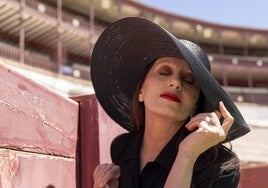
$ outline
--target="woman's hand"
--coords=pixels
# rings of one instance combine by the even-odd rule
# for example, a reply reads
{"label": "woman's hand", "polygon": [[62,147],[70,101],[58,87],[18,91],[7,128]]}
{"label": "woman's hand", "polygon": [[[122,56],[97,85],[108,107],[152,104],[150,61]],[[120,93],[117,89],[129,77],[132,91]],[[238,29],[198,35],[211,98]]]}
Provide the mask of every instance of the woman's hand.
{"label": "woman's hand", "polygon": [[119,182],[118,180],[120,176],[120,167],[114,164],[99,164],[95,169],[93,174],[94,182],[94,188],[117,188],[119,184]]}
{"label": "woman's hand", "polygon": [[[219,110],[221,111],[217,111],[210,113],[202,113],[194,116],[186,126],[187,130],[194,131],[186,137],[180,144],[179,148],[180,154],[185,154],[194,161],[197,159],[199,155],[211,147],[216,145],[221,142],[224,141],[234,121],[233,117],[231,115],[227,110],[221,101],[219,104]],[[221,116],[224,120],[221,126],[220,120]]]}
{"label": "woman's hand", "polygon": [[[211,113],[202,113],[195,116],[190,121],[185,127],[192,132],[180,143],[178,153],[167,179],[165,184],[165,188],[186,187],[190,187],[191,183],[191,179],[193,174],[193,168],[197,158],[205,151],[215,145],[225,140],[229,130],[232,125],[234,120],[230,113],[227,110],[222,102],[219,103],[219,110]],[[224,119],[221,126],[220,119],[222,116]]]}

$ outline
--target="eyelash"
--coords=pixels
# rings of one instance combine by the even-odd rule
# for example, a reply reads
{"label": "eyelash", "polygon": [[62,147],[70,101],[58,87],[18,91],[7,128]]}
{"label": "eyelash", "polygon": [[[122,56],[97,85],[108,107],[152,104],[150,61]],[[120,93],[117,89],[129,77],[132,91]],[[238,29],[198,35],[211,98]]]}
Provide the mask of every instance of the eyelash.
{"label": "eyelash", "polygon": [[[165,69],[161,70],[159,70],[159,74],[162,76],[167,76],[171,74],[172,74],[171,70]],[[195,81],[193,80],[190,81],[186,78],[182,77],[181,79],[186,83],[190,85],[194,85],[195,83]]]}
{"label": "eyelash", "polygon": [[171,74],[168,72],[159,72],[160,75],[165,76]]}
{"label": "eyelash", "polygon": [[185,78],[184,80],[187,84],[194,85],[194,81],[187,81]]}
{"label": "eyelash", "polygon": [[[183,78],[182,76],[182,80],[188,84],[193,85],[194,85],[195,82],[192,80],[189,81],[187,78]],[[162,76],[166,76],[170,75],[170,73],[166,71],[167,72],[162,72],[164,71],[161,72],[160,70],[159,74]]]}

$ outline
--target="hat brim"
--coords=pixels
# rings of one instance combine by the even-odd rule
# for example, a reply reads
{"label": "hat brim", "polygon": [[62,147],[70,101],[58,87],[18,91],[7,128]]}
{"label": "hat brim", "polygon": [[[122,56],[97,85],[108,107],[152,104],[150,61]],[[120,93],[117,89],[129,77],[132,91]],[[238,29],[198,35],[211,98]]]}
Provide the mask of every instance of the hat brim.
{"label": "hat brim", "polygon": [[161,57],[179,57],[185,59],[189,65],[200,88],[205,97],[205,112],[211,112],[218,109],[218,104],[221,100],[234,118],[234,123],[227,135],[225,142],[235,139],[251,131],[235,104],[215,79],[210,72],[210,64],[204,52],[195,44],[185,40],[178,39],[173,35],[158,25],[146,19],[130,17],[132,18],[125,18],[115,22],[106,28],[97,41],[92,52],[91,63],[91,77],[96,96],[100,104],[109,116],[122,127],[129,131],[137,131],[131,120],[131,107],[133,94],[140,79],[146,68],[157,59]]}

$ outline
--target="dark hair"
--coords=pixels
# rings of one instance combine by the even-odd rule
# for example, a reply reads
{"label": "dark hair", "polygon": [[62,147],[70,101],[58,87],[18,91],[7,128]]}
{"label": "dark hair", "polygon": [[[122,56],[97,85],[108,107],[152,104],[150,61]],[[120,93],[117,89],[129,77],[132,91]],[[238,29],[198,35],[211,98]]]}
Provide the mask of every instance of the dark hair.
{"label": "dark hair", "polygon": [[153,65],[155,61],[153,61],[153,62],[149,64],[150,65],[146,67],[141,76],[141,78],[138,83],[136,88],[133,94],[132,100],[131,113],[132,122],[138,132],[139,132],[142,130],[143,130],[145,122],[145,108],[144,103],[139,102],[139,96],[140,90],[145,79],[149,71]]}

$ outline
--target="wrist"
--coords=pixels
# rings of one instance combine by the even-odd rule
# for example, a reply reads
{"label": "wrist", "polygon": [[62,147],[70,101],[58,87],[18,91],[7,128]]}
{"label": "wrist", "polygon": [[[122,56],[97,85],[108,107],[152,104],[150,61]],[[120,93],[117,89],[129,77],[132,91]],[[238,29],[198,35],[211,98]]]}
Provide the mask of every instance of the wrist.
{"label": "wrist", "polygon": [[197,152],[186,150],[180,147],[179,148],[177,157],[178,155],[182,160],[190,165],[192,164],[193,166],[199,156],[199,154]]}

